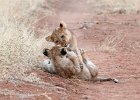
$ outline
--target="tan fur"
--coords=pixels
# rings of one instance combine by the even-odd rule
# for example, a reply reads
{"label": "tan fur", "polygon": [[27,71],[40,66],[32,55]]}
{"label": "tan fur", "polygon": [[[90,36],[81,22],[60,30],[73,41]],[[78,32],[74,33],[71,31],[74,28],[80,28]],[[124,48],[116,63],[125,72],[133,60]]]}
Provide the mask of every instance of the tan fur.
{"label": "tan fur", "polygon": [[46,40],[50,42],[54,42],[56,45],[60,45],[64,47],[67,47],[71,50],[75,52],[78,56],[80,63],[81,67],[83,64],[83,63],[81,55],[77,45],[77,41],[76,37],[67,27],[66,23],[64,22],[60,22],[60,26],[54,30],[52,34],[50,36],[46,37]]}
{"label": "tan fur", "polygon": [[[54,46],[51,50],[47,50],[48,57],[51,59],[54,64],[53,64],[56,70],[56,71],[60,76],[69,78],[75,75],[76,74],[81,72],[81,70],[78,60],[77,55],[73,52],[68,52],[67,56],[62,55],[61,52],[62,49],[66,49],[60,46]],[[51,73],[53,73],[52,71]]]}
{"label": "tan fur", "polygon": [[76,36],[69,30],[64,22],[60,22],[60,26],[54,30],[50,36],[46,37],[46,40],[50,42],[55,42],[53,43],[58,44],[62,46],[66,46],[69,45],[70,49],[75,50],[78,48],[77,45],[77,43]]}
{"label": "tan fur", "polygon": [[61,76],[64,77],[68,78],[75,77],[79,78],[80,79],[86,80],[90,80],[94,82],[97,81],[112,81],[117,82],[116,79],[108,78],[100,78],[96,77],[98,76],[98,68],[90,61],[85,58],[83,50],[82,50],[81,54],[82,52],[82,58],[84,62],[84,64],[82,68],[80,66],[80,62],[76,53],[72,51],[70,51],[65,47],[58,46],[54,46],[51,50],[48,50],[46,51],[48,56],[52,61],[57,73]]}

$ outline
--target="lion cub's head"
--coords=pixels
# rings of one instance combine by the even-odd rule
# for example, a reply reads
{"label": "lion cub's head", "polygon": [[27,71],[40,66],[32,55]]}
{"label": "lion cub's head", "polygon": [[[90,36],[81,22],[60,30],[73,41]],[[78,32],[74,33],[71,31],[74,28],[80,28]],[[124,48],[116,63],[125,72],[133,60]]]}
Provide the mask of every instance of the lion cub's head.
{"label": "lion cub's head", "polygon": [[44,49],[43,54],[48,57],[50,58],[58,56],[63,56],[67,54],[67,51],[65,47],[62,47],[58,45],[56,47],[55,45],[52,49],[48,50],[50,49]]}
{"label": "lion cub's head", "polygon": [[61,21],[63,22],[60,22],[60,24],[58,28],[56,28],[50,36],[46,37],[46,40],[50,42],[53,42],[57,45],[65,46],[66,47],[69,43],[72,36],[70,35],[72,34],[67,27],[68,26],[64,23],[66,22]]}

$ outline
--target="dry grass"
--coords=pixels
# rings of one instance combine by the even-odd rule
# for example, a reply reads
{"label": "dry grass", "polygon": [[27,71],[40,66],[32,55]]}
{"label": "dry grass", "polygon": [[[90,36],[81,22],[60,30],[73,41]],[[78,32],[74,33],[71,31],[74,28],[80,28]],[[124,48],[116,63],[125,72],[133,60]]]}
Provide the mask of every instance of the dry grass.
{"label": "dry grass", "polygon": [[140,0],[88,0],[87,1],[90,5],[90,3],[94,3],[92,4],[95,5],[99,6],[99,9],[101,7],[100,11],[101,10],[103,10],[105,12],[111,13],[109,12],[123,11],[123,13],[125,13],[136,12],[140,10],[140,5],[139,7],[140,1]]}
{"label": "dry grass", "polygon": [[110,52],[115,51],[118,45],[123,41],[125,36],[120,32],[121,33],[117,33],[112,35],[107,36],[104,41],[100,44],[99,49],[101,51]]}
{"label": "dry grass", "polygon": [[136,11],[140,9],[140,5],[139,7],[140,1],[138,0],[106,0],[106,4],[107,4],[113,8],[115,10],[125,9],[125,10],[129,12],[130,11]]}
{"label": "dry grass", "polygon": [[36,17],[36,15],[29,17],[30,16],[30,12],[37,7],[37,5],[42,3],[42,0],[0,0],[0,7],[1,5],[0,14],[0,78],[3,79],[12,79],[17,78],[30,81],[39,81],[40,79],[35,76],[37,75],[29,75],[29,76],[24,73],[25,72],[28,70],[29,70],[35,66],[40,66],[40,61],[39,56],[42,55],[42,50],[44,46],[41,44],[45,44],[44,41],[45,43],[44,37],[36,39],[34,36],[33,26],[32,25],[33,21],[37,20]]}

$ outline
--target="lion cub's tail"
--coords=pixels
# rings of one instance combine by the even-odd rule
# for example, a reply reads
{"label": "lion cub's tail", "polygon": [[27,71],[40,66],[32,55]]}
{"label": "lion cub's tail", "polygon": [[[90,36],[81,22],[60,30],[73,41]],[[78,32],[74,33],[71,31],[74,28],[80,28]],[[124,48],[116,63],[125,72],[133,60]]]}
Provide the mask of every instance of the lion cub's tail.
{"label": "lion cub's tail", "polygon": [[98,77],[97,76],[96,81],[104,82],[108,81],[112,81],[116,83],[118,83],[118,80],[114,78],[106,78]]}

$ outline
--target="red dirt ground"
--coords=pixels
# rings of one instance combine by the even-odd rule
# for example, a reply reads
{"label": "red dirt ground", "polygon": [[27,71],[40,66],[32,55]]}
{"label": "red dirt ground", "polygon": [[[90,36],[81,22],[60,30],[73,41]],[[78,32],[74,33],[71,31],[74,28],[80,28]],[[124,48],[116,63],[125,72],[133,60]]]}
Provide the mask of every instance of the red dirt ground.
{"label": "red dirt ground", "polygon": [[[46,17],[38,22],[38,27],[41,27],[43,21],[46,22],[42,25],[47,24],[49,29],[52,30],[57,26],[60,20],[65,21],[70,29],[76,34],[78,40],[79,48],[82,48],[86,50],[86,53],[89,59],[95,63],[99,67],[99,71],[100,76],[109,77],[113,77],[118,79],[119,83],[108,82],[100,83],[101,82],[94,83],[86,81],[75,79],[65,79],[60,77],[56,75],[52,75],[41,70],[34,70],[30,73],[37,73],[38,77],[40,77],[45,83],[38,83],[34,82],[34,83],[25,82],[18,80],[4,82],[0,82],[0,86],[1,90],[5,91],[5,95],[0,93],[0,100],[140,100],[140,14],[121,14],[117,13],[109,14],[99,14],[101,15],[94,14],[94,8],[92,12],[90,7],[84,9],[85,4],[84,1],[82,2],[75,0],[69,0],[72,2],[65,1],[67,0],[62,0],[60,4],[56,4],[52,5],[54,7],[56,15]],[[103,43],[105,43],[105,38],[112,36],[116,37],[121,34],[115,41],[119,44],[112,48],[116,50],[110,50],[112,49],[106,50],[104,46],[104,48],[100,48]],[[81,26],[84,25],[84,21],[89,23],[86,23],[87,29],[80,29]],[[9,95],[7,91],[11,91]],[[80,4],[77,6],[75,5]]]}

